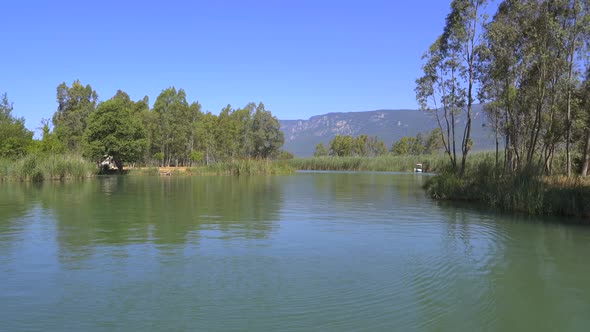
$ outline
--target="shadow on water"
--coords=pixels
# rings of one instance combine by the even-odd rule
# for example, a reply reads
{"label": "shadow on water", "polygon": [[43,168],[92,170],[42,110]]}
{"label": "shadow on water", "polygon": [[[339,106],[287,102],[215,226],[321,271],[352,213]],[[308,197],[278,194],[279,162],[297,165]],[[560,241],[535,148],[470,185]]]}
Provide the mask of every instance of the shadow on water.
{"label": "shadow on water", "polygon": [[[173,245],[198,242],[202,234],[219,238],[265,238],[275,228],[282,202],[282,192],[276,178],[270,177],[156,177],[137,177],[105,176],[93,181],[65,182],[51,182],[35,185],[17,183],[3,185],[0,191],[1,203],[6,206],[0,209],[0,223],[6,223],[15,218],[24,215],[36,204],[40,205],[47,214],[55,219],[58,244],[65,249],[84,252],[92,245],[123,245],[148,242],[158,245]],[[8,228],[0,226],[0,232]]]}

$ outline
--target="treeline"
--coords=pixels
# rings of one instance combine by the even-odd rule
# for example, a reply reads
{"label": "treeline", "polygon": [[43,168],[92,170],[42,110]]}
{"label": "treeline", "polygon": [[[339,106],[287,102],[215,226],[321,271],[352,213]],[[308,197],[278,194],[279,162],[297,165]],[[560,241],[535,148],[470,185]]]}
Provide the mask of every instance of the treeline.
{"label": "treeline", "polygon": [[348,135],[338,135],[330,141],[328,148],[322,143],[320,143],[315,146],[314,155],[316,157],[331,156],[344,157],[351,156],[372,157],[384,155],[387,153],[387,148],[384,142],[375,137],[370,137],[364,134],[356,137]]}
{"label": "treeline", "polygon": [[0,110],[0,157],[15,158],[30,153],[71,153],[85,156],[99,163],[107,156],[111,157],[120,170],[125,162],[167,166],[191,166],[195,164],[206,164],[248,158],[266,159],[279,157],[284,140],[278,120],[265,107],[263,103],[251,103],[242,108],[235,109],[228,105],[217,115],[204,111],[198,102],[188,103],[185,90],[172,87],[162,91],[150,109],[148,96],[138,101],[131,100],[128,94],[120,90],[110,99],[99,102],[97,93],[88,85],[84,85],[76,80],[70,87],[63,83],[57,87],[57,109],[51,121],[44,119],[41,140],[32,140],[33,133],[24,128],[24,119],[17,119],[11,116],[12,106],[4,95]]}
{"label": "treeline", "polygon": [[407,155],[435,154],[440,152],[443,147],[440,130],[436,129],[426,133],[426,138],[423,133],[418,133],[415,137],[407,136],[402,137],[399,141],[393,143],[389,152],[385,142],[375,137],[370,137],[364,134],[355,137],[348,135],[338,135],[330,141],[327,148],[322,142],[316,145],[314,151],[314,157],[334,156],[339,157],[349,157],[353,156],[360,157],[374,157],[383,156],[389,153],[402,156]]}
{"label": "treeline", "polygon": [[422,133],[418,133],[415,137],[409,136],[405,136],[403,137],[392,145],[391,152],[395,155],[412,155],[435,154],[439,153],[443,147],[440,129],[437,128],[429,132],[427,132],[425,137]]}
{"label": "treeline", "polygon": [[[487,104],[486,111],[496,132],[496,164],[507,173],[531,169],[538,174],[562,173],[569,176],[575,172],[587,176],[590,165],[590,3],[586,0],[505,0],[500,3],[495,14],[489,20],[483,9],[488,0],[454,0],[443,31],[424,56],[423,75],[417,81],[416,96],[423,109],[434,114],[438,121],[445,151],[455,172],[460,175],[465,174],[465,163],[473,144],[471,137],[472,104],[477,100]],[[562,150],[566,160],[562,169],[554,169],[555,161]],[[460,115],[467,120],[461,128],[456,123]]]}

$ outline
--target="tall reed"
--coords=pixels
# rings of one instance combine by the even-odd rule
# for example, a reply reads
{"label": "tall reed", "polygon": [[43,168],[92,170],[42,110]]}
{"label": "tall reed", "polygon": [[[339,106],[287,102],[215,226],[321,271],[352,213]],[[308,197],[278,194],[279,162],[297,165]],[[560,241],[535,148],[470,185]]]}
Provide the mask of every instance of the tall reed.
{"label": "tall reed", "polygon": [[80,179],[95,176],[98,170],[95,165],[79,156],[69,155],[40,155],[32,154],[16,160],[0,160],[0,180],[31,181],[56,180],[75,179]]}
{"label": "tall reed", "polygon": [[166,168],[159,169],[151,167],[147,168],[133,169],[129,170],[128,174],[133,175],[156,175],[160,174],[171,175],[234,175],[266,175],[289,174],[294,173],[295,169],[289,165],[285,160],[267,160],[245,159],[214,163],[209,165],[205,165],[190,167]]}
{"label": "tall reed", "polygon": [[479,160],[470,162],[464,176],[459,178],[454,172],[445,171],[429,179],[425,185],[428,194],[435,199],[457,201],[469,201],[478,202],[499,210],[518,212],[533,215],[556,215],[586,217],[590,217],[590,183],[581,179],[564,180],[557,177],[546,177],[540,176],[538,170],[526,169],[513,173],[507,173],[496,167],[495,162],[490,158]]}
{"label": "tall reed", "polygon": [[447,164],[448,156],[442,155],[420,155],[396,156],[390,155],[375,157],[331,157],[296,158],[288,161],[291,166],[299,170],[314,170],[337,171],[378,171],[401,172],[411,172],[418,163],[422,164],[424,172],[437,172]]}

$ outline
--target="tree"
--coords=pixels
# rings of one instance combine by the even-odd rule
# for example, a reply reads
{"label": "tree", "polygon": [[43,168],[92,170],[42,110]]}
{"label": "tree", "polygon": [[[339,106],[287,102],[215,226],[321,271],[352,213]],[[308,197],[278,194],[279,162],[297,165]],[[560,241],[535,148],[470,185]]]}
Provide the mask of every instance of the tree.
{"label": "tree", "polygon": [[14,159],[22,156],[26,154],[29,147],[32,143],[33,132],[26,129],[24,118],[17,118],[12,115],[13,108],[13,104],[8,101],[7,95],[5,92],[2,96],[0,103],[0,158],[9,158]]}
{"label": "tree", "polygon": [[[424,110],[435,114],[442,136],[443,144],[454,170],[460,174],[464,174],[467,157],[471,146],[471,133],[472,111],[475,93],[474,88],[477,84],[476,60],[479,56],[479,31],[485,19],[480,10],[488,0],[452,0],[451,5],[451,11],[446,19],[446,24],[441,35],[432,45],[424,57],[426,61],[423,67],[424,75],[417,80],[417,99]],[[464,111],[466,120],[461,143],[461,162],[459,167],[457,162],[455,137],[456,133],[455,123],[455,117]]]}
{"label": "tree", "polygon": [[581,108],[586,111],[582,113],[582,132],[581,136],[583,140],[583,148],[582,159],[583,161],[581,173],[582,176],[588,176],[590,169],[590,67],[589,65],[586,75],[585,80],[580,89],[579,94],[581,102]]}
{"label": "tree", "polygon": [[357,156],[368,156],[368,147],[369,139],[368,135],[363,134],[356,137],[353,142],[353,154]]}
{"label": "tree", "polygon": [[57,88],[57,97],[58,107],[53,116],[54,131],[57,137],[67,150],[74,152],[80,152],[83,143],[82,137],[86,128],[88,116],[95,110],[98,97],[97,93],[92,89],[90,85],[83,86],[78,79],[72,83],[72,87],[68,87],[65,83],[61,83]]}
{"label": "tree", "polygon": [[425,150],[424,146],[424,142],[423,135],[419,132],[415,138],[411,138],[410,141],[409,154],[414,155],[418,155],[423,154],[424,150]]}
{"label": "tree", "polygon": [[259,103],[253,116],[251,133],[252,141],[252,156],[255,158],[268,158],[277,156],[284,142],[284,135],[280,129],[280,124],[276,117],[273,116],[270,111],[265,110],[264,104]]}
{"label": "tree", "polygon": [[85,146],[85,154],[96,161],[100,161],[107,156],[111,156],[117,167],[120,172],[123,170],[123,163],[128,162],[132,162],[140,160],[147,145],[146,135],[139,119],[133,116],[130,104],[123,99],[116,96],[111,99],[99,104],[98,108],[89,116],[87,129],[84,134]]}
{"label": "tree", "polygon": [[354,144],[354,140],[352,136],[348,136],[337,135],[330,143],[330,155],[341,157],[352,156],[353,152]]}
{"label": "tree", "polygon": [[392,146],[391,152],[395,155],[399,155],[401,156],[408,155],[411,153],[411,149],[414,144],[416,138],[405,136],[395,143]]}
{"label": "tree", "polygon": [[155,127],[157,131],[153,136],[154,144],[164,156],[164,164],[168,166],[173,163],[176,165],[185,164],[190,161],[190,153],[192,145],[190,139],[194,129],[194,124],[197,118],[192,113],[195,107],[191,108],[186,99],[186,92],[182,89],[177,90],[173,86],[162,91],[154,103],[153,111],[155,114],[152,120],[156,121]]}
{"label": "tree", "polygon": [[39,152],[46,153],[56,154],[63,153],[65,149],[62,143],[58,139],[55,133],[51,131],[50,126],[50,119],[43,119],[41,128],[42,132],[42,137],[37,146]]}
{"label": "tree", "polygon": [[436,128],[428,133],[426,138],[424,142],[424,153],[427,154],[434,154],[438,153],[442,150],[444,146],[441,137],[440,128]]}
{"label": "tree", "polygon": [[323,143],[319,143],[315,146],[314,153],[314,157],[322,157],[327,156],[329,155],[329,151],[328,148],[325,147]]}
{"label": "tree", "polygon": [[217,146],[215,138],[215,134],[218,127],[218,118],[213,114],[207,111],[200,119],[195,125],[195,135],[196,147],[199,151],[203,151],[206,165],[208,165],[216,161],[216,154]]}
{"label": "tree", "polygon": [[378,139],[378,137],[374,136],[376,137],[371,137],[368,139],[367,146],[367,155],[371,157],[380,156],[387,154],[388,150],[386,145],[383,141]]}
{"label": "tree", "polygon": [[584,114],[580,109],[581,103],[574,92],[580,85],[582,66],[589,66],[585,54],[588,54],[590,17],[588,1],[574,0],[535,1],[531,0],[511,1],[506,0],[501,2],[492,20],[486,27],[484,36],[486,41],[482,54],[480,99],[489,105],[487,111],[494,123],[497,133],[503,135],[505,146],[505,170],[510,172],[527,168],[548,174],[553,172],[553,160],[557,150],[564,149],[566,157],[565,173],[571,175],[571,145],[575,132],[583,122],[579,117]]}

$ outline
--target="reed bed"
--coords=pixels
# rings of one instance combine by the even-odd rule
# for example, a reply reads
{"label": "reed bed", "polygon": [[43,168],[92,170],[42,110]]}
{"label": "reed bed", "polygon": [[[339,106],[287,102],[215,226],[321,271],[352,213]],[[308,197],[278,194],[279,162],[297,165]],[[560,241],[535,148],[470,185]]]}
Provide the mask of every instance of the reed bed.
{"label": "reed bed", "polygon": [[590,181],[581,178],[549,177],[538,176],[538,172],[530,170],[523,170],[513,174],[507,174],[496,168],[493,160],[489,158],[476,161],[469,164],[465,175],[461,178],[451,172],[443,172],[429,179],[425,186],[428,194],[435,199],[444,200],[477,202],[502,211],[517,212],[533,215],[557,215],[590,218]]}
{"label": "reed bed", "polygon": [[0,160],[0,180],[30,181],[37,182],[48,180],[82,179],[98,175],[98,170],[95,164],[86,160],[81,157],[72,155],[40,155],[32,154],[16,160]]}
{"label": "reed bed", "polygon": [[437,172],[446,167],[448,163],[448,156],[441,154],[436,155],[419,155],[397,156],[390,155],[375,157],[330,157],[296,158],[288,161],[293,168],[300,170],[346,171],[366,171],[389,172],[411,172],[418,163],[422,164],[424,172]]}
{"label": "reed bed", "polygon": [[203,176],[210,175],[233,175],[237,176],[252,175],[282,175],[294,173],[295,169],[289,165],[288,161],[280,160],[266,160],[245,159],[215,163],[209,165],[205,165],[190,167],[175,167],[163,168],[153,167],[132,169],[128,170],[128,174],[133,175],[151,176],[152,175],[168,175],[172,176],[185,175],[199,175]]}

